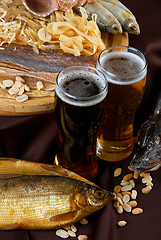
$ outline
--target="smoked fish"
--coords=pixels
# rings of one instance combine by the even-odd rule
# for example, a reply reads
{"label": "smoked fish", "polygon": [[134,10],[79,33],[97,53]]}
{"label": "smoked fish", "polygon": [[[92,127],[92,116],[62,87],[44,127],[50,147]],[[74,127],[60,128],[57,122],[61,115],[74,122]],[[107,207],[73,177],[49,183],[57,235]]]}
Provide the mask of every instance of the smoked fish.
{"label": "smoked fish", "polygon": [[[65,225],[74,223],[102,208],[113,198],[113,194],[111,192],[104,190],[92,183],[83,179],[78,181],[79,175],[72,173],[65,169],[65,173],[63,176],[63,169],[55,166],[53,171],[50,171],[50,165],[42,164],[43,168],[41,172],[40,168],[40,163],[34,163],[35,167],[30,172],[30,167],[27,173],[27,167],[23,170],[26,171],[26,175],[18,175],[23,173],[22,166],[29,164],[31,166],[33,164],[24,160],[21,165],[21,160],[11,160],[12,169],[9,174],[6,174],[7,167],[5,168],[5,161],[3,158],[0,162],[0,230],[25,229],[33,229],[42,230],[59,228]],[[39,175],[36,175],[36,164],[38,165],[38,169]],[[6,160],[6,165],[9,166],[10,160]],[[17,170],[17,174],[13,173]],[[32,171],[34,175],[30,175]],[[2,171],[4,168],[4,175]],[[60,174],[58,173],[60,168]],[[69,177],[70,173],[72,177]]]}

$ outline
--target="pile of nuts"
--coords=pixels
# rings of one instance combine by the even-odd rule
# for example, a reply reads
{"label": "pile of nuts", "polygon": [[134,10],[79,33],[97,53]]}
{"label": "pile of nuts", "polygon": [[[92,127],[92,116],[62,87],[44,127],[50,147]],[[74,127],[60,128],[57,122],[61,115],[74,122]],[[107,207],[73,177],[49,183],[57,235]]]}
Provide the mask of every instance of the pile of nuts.
{"label": "pile of nuts", "polygon": [[[3,89],[7,89],[6,90],[10,96],[15,97],[16,101],[19,102],[23,102],[27,100],[28,100],[28,95],[26,93],[30,91],[31,91],[28,85],[26,84],[24,79],[20,76],[16,76],[15,79],[15,81],[10,79],[5,80],[4,79],[2,83],[0,83],[0,87]],[[36,83],[36,87],[38,91],[39,91],[44,88],[44,85],[42,81],[37,81]]]}
{"label": "pile of nuts", "polygon": [[[115,196],[113,200],[114,201],[113,205],[116,209],[117,213],[122,214],[124,210],[125,211],[134,214],[139,214],[143,213],[143,209],[139,207],[135,207],[137,206],[137,202],[136,200],[138,193],[136,189],[135,188],[135,181],[133,180],[139,179],[137,178],[142,177],[142,183],[146,184],[147,185],[143,188],[142,189],[142,193],[145,194],[149,193],[152,189],[153,185],[152,181],[152,177],[151,177],[149,172],[147,173],[143,172],[139,173],[140,172],[133,172],[135,173],[130,173],[125,175],[122,179],[119,185],[116,185],[114,188],[114,192]],[[121,167],[114,170],[114,177],[117,177],[121,175],[122,171]],[[119,221],[118,224],[120,226],[124,226],[128,223],[126,221],[122,220],[123,221]]]}
{"label": "pile of nuts", "polygon": [[[56,235],[62,238],[75,237],[77,237],[76,232],[77,232],[77,228],[73,225],[69,225],[65,226],[61,229],[56,230]],[[78,238],[78,240],[87,240],[88,238],[88,236],[86,235],[79,235]],[[81,220],[80,223],[84,225],[88,223],[88,222],[85,218]]]}

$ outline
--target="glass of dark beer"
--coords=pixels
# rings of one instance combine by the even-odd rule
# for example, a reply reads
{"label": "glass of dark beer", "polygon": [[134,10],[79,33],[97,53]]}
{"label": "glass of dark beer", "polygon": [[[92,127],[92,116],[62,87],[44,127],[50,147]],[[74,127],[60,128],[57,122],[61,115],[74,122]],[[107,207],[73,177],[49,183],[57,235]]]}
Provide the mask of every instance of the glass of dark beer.
{"label": "glass of dark beer", "polygon": [[91,179],[96,175],[98,168],[98,163],[96,153],[96,149],[97,133],[102,120],[104,109],[103,103],[106,97],[107,93],[107,82],[104,74],[95,68],[91,67],[81,66],[73,66],[65,69],[60,72],[57,77],[56,84],[56,88],[57,104],[56,108],[57,122],[59,134],[59,139],[57,155],[57,164],[73,171],[86,178]]}
{"label": "glass of dark beer", "polygon": [[146,81],[147,70],[147,66],[145,58],[143,54],[138,50],[134,48],[125,46],[118,46],[114,47],[111,47],[105,50],[99,55],[97,63],[97,69],[104,73],[108,82],[108,95],[106,99],[106,103],[104,119],[101,125],[98,133],[97,144],[97,156],[102,159],[109,161],[119,161],[124,159],[131,155],[133,148],[134,144],[133,137],[133,127],[135,114],[138,107],[141,101]]}

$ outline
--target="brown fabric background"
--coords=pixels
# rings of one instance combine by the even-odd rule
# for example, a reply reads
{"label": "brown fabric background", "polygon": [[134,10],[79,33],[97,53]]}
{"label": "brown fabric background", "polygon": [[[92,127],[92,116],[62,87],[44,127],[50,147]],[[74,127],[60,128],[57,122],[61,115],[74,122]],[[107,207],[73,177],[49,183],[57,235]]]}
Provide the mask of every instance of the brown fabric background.
{"label": "brown fabric background", "polygon": [[[78,229],[78,234],[87,234],[90,240],[139,240],[145,239],[148,240],[161,240],[161,168],[157,171],[152,173],[154,185],[153,189],[149,194],[144,195],[140,192],[143,185],[140,179],[136,181],[136,188],[138,191],[138,199],[137,197],[138,206],[144,209],[144,213],[136,216],[128,213],[124,213],[120,215],[116,213],[112,206],[112,202],[108,204],[105,208],[87,218],[89,222],[85,227],[78,223],[76,225]],[[0,117],[0,156],[11,157],[33,161],[53,163],[53,161],[57,146],[57,130],[55,122],[55,113],[29,117]],[[122,2],[134,13],[141,27],[141,34],[138,36],[129,36],[131,46],[135,47],[145,53],[148,63],[148,75],[147,84],[143,101],[136,115],[135,128],[135,135],[136,135],[141,123],[148,117],[154,107],[154,104],[161,89],[160,85],[161,77],[161,18],[160,14],[161,10],[161,0],[123,0]],[[97,176],[93,181],[105,189],[112,190],[114,185],[118,184],[120,179],[113,177],[113,170],[117,167],[123,167],[123,174],[128,172],[127,167],[129,163],[129,159],[118,163],[108,163],[103,161],[99,161],[99,171]],[[7,240],[15,240],[19,239],[24,240],[55,240],[60,238],[55,235],[55,230],[49,231],[32,231],[14,230],[12,231],[0,231],[0,239]],[[127,221],[128,225],[123,228],[117,227],[117,222],[122,219]]]}

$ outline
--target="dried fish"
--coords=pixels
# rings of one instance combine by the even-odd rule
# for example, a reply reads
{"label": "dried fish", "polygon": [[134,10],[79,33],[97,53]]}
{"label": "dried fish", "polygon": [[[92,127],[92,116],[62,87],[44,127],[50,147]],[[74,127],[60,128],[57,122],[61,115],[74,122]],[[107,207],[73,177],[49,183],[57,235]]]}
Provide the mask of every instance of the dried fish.
{"label": "dried fish", "polygon": [[138,140],[138,148],[130,164],[132,170],[137,171],[148,171],[157,170],[161,165],[161,93],[160,95],[153,113],[149,118],[143,125],[140,132]]}
{"label": "dried fish", "polygon": [[44,5],[44,1],[40,0],[39,1],[35,0],[23,0],[23,3],[26,8],[33,13],[40,16],[45,16],[49,15],[54,11],[59,10],[64,11],[68,11],[72,8],[74,7],[76,12],[80,15],[79,6],[84,6],[88,14],[90,20],[93,13],[97,15],[97,23],[101,30],[109,31],[111,33],[121,33],[123,27],[123,30],[129,32],[127,33],[139,34],[140,32],[139,26],[134,16],[131,11],[127,8],[120,2],[116,0],[96,0],[98,1],[90,0],[58,0],[60,1],[52,0],[47,0]]}
{"label": "dried fish", "polygon": [[[1,193],[0,200],[0,229],[7,230],[20,228],[21,229],[51,229],[61,227],[64,225],[71,224],[78,221],[88,215],[102,208],[113,198],[113,194],[98,187],[94,184],[65,169],[45,164],[33,163],[34,171],[31,166],[33,164],[30,162],[18,160],[8,160],[2,159],[0,162],[0,173],[4,173],[8,172],[8,174],[0,174],[0,189]],[[40,175],[36,175],[36,167],[39,171]],[[27,175],[17,175],[22,173],[26,171]],[[9,168],[6,167],[4,161],[5,161]],[[30,175],[32,171],[35,175]],[[45,171],[45,173],[49,175],[42,175]],[[13,173],[17,170],[17,174]],[[24,171],[23,166],[26,166]],[[74,177],[69,177],[70,175]]]}
{"label": "dried fish", "polygon": [[[88,15],[88,19],[90,20],[92,19],[92,15],[95,14],[97,15],[97,17],[96,21],[98,25],[101,30],[107,31],[114,34],[117,33],[122,33],[122,29],[121,25],[118,21],[112,14],[109,10],[106,9],[103,5],[98,2],[94,2],[90,4],[89,4],[83,7],[86,9]],[[79,8],[74,7],[74,9],[73,9],[77,14],[81,15]]]}

